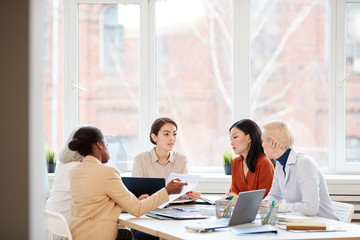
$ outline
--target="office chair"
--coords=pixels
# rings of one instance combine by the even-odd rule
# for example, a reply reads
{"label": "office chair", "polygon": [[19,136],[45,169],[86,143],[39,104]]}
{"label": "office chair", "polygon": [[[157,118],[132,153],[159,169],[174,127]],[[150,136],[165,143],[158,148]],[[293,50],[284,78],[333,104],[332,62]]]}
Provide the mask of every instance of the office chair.
{"label": "office chair", "polygon": [[60,237],[65,237],[69,240],[72,240],[72,238],[70,230],[67,222],[65,218],[62,214],[46,210],[44,210],[45,218],[49,234],[49,240],[53,240],[53,235],[62,236]]}
{"label": "office chair", "polygon": [[337,217],[338,217],[339,221],[346,222],[351,222],[354,211],[354,206],[351,204],[350,204],[339,202],[332,201],[332,205]]}

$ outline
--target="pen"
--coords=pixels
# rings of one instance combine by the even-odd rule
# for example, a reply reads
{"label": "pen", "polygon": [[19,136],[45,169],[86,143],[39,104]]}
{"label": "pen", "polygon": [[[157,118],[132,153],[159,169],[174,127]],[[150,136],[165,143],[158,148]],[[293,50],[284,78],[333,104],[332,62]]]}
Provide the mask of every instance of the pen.
{"label": "pen", "polygon": [[269,210],[269,211],[265,217],[262,222],[263,225],[266,224],[270,223],[269,220],[271,221],[272,216],[273,206],[271,206]]}
{"label": "pen", "polygon": [[200,199],[206,202],[207,203],[211,204],[212,205],[216,204],[215,203],[208,199],[201,196],[200,195]]}
{"label": "pen", "polygon": [[228,200],[231,200],[235,197],[233,196],[229,196],[224,199]]}
{"label": "pen", "polygon": [[174,210],[182,211],[186,211],[185,210],[181,208],[173,207]]}
{"label": "pen", "polygon": [[224,211],[228,208],[231,203],[231,200],[218,215],[217,218],[219,218]]}
{"label": "pen", "polygon": [[229,204],[233,204],[232,203],[233,196],[230,196],[229,200],[228,198],[229,202],[228,203],[224,208],[218,215],[217,218],[219,218],[224,211],[231,205]]}

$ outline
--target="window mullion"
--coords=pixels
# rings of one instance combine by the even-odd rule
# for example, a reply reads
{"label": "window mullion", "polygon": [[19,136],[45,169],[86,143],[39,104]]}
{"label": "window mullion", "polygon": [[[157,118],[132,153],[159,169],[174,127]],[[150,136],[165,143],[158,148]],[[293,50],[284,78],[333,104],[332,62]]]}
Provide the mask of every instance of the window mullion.
{"label": "window mullion", "polygon": [[70,0],[68,1],[64,1],[64,107],[64,136],[68,136],[71,131],[78,125],[78,89],[71,85],[78,85],[78,53],[77,49],[78,37],[78,25],[77,16],[78,2],[74,0]]}
{"label": "window mullion", "polygon": [[342,171],[340,172],[346,171],[345,158],[345,111],[346,113],[345,104],[345,87],[340,85],[339,82],[344,78],[345,72],[345,18],[346,16],[345,11],[345,7],[346,1],[342,0],[337,0],[336,5],[336,70],[335,77],[332,82],[332,85],[335,89],[335,118],[336,130],[334,139],[336,152],[335,157],[336,172]]}
{"label": "window mullion", "polygon": [[251,79],[250,70],[250,4],[251,0],[247,0],[243,1],[233,1],[234,15],[233,13],[234,18],[233,27],[234,34],[233,45],[233,121],[241,119],[250,117],[250,77]]}
{"label": "window mullion", "polygon": [[140,151],[142,152],[148,150],[150,147],[150,142],[148,138],[148,133],[152,122],[155,118],[155,72],[154,49],[155,43],[154,45],[155,27],[154,29],[155,1],[153,0],[148,1],[143,1],[141,5],[140,22],[140,115],[139,128],[140,130],[139,135]]}

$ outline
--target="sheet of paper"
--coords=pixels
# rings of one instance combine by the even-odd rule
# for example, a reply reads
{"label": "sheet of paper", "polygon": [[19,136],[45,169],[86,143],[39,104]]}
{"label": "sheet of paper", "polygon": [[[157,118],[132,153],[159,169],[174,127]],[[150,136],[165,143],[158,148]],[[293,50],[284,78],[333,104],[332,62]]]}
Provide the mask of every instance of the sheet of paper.
{"label": "sheet of paper", "polygon": [[194,175],[182,174],[170,173],[170,174],[166,182],[167,185],[171,180],[178,178],[188,183],[188,185],[183,187],[182,191],[178,194],[173,194],[169,196],[169,201],[164,203],[157,208],[163,208],[176,199],[190,191],[196,188],[197,185],[200,179],[200,175]]}
{"label": "sheet of paper", "polygon": [[188,185],[183,187],[182,191],[180,192],[182,193],[169,195],[169,201],[164,203],[157,208],[163,208],[173,201],[174,200],[183,195],[187,192],[190,191],[196,187],[196,184],[188,183]]}
{"label": "sheet of paper", "polygon": [[231,227],[229,228],[232,233],[236,235],[249,234],[277,234],[277,228],[269,224],[266,225],[264,225],[245,227]]}
{"label": "sheet of paper", "polygon": [[178,178],[182,180],[183,181],[197,185],[200,179],[200,175],[195,175],[183,174],[179,174],[171,172],[166,182],[166,184],[167,184],[174,179]]}

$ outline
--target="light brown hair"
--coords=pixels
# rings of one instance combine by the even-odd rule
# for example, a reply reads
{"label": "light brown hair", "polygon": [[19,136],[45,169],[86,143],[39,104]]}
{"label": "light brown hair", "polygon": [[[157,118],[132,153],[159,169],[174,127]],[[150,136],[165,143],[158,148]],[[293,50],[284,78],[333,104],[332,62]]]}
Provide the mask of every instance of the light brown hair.
{"label": "light brown hair", "polygon": [[150,136],[150,141],[155,145],[157,145],[157,143],[153,140],[151,135],[153,134],[157,136],[159,131],[160,131],[161,127],[165,125],[166,123],[170,123],[174,125],[177,131],[177,125],[175,121],[169,118],[165,117],[161,118],[159,118],[154,121],[151,127]]}

